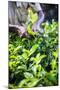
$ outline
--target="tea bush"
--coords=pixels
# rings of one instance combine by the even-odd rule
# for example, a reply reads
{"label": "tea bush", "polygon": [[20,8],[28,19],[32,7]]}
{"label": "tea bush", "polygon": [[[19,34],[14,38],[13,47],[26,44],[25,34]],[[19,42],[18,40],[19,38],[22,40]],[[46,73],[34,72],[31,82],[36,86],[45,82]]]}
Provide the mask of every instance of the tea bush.
{"label": "tea bush", "polygon": [[9,69],[9,88],[23,88],[43,86],[53,86],[58,85],[58,23],[52,20],[52,23],[47,22],[43,23],[42,23],[41,27],[43,28],[43,33],[41,33],[38,35],[34,36],[30,35],[29,37],[20,37],[15,34],[17,33],[9,33],[9,65],[8,63]]}

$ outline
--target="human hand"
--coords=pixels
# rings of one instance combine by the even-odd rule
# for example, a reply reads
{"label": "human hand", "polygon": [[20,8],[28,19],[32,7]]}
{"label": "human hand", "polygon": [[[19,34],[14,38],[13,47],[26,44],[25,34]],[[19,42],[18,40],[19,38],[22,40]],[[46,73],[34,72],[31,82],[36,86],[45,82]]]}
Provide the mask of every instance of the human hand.
{"label": "human hand", "polygon": [[22,36],[27,36],[26,28],[23,26],[19,26],[19,34],[20,38]]}
{"label": "human hand", "polygon": [[35,33],[37,30],[37,24],[35,24],[37,23],[33,24],[32,29]]}
{"label": "human hand", "polygon": [[32,30],[35,32],[37,32],[38,31],[40,27],[37,22],[32,26]]}
{"label": "human hand", "polygon": [[17,34],[21,37],[22,36],[27,36],[27,34],[25,26],[15,25],[9,24],[10,32],[14,32],[19,33]]}

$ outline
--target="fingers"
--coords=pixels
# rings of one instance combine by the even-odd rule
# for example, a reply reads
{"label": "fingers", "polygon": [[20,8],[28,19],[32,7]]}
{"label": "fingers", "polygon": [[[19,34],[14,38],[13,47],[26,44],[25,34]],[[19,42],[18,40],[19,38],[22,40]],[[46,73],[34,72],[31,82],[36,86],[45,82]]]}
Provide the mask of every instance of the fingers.
{"label": "fingers", "polygon": [[35,32],[37,29],[37,27],[35,23],[32,27],[32,30]]}
{"label": "fingers", "polygon": [[10,32],[14,32],[18,33],[19,36],[27,36],[26,28],[23,26],[21,26],[9,24],[9,30]]}

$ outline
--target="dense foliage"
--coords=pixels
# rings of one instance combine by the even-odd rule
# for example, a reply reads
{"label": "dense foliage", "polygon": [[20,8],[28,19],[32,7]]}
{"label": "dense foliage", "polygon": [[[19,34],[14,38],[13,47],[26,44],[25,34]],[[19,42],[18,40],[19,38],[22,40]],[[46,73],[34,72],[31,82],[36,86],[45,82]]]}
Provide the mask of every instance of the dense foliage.
{"label": "dense foliage", "polygon": [[9,33],[9,88],[17,88],[24,87],[22,88],[28,87],[43,86],[59,85],[58,84],[58,23],[52,20],[52,23],[46,22],[41,25],[44,31],[38,35],[34,36],[30,35],[29,37],[20,37],[15,34],[17,33]]}

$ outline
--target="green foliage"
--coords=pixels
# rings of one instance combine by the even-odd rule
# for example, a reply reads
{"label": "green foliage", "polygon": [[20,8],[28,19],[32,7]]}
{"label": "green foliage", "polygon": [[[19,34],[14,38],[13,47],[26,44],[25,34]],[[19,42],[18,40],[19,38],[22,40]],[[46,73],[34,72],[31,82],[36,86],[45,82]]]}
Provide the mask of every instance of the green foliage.
{"label": "green foliage", "polygon": [[28,34],[33,36],[39,34],[37,32],[33,32],[32,29],[33,24],[38,20],[38,16],[36,12],[35,14],[32,9],[33,8],[28,8],[28,17],[29,19],[26,26],[27,26],[27,30]]}
{"label": "green foliage", "polygon": [[30,79],[29,77],[28,79],[26,79],[22,80],[18,86],[20,88],[21,87],[26,88],[27,86],[27,88],[35,86],[38,82],[39,80],[35,78]]}
{"label": "green foliage", "polygon": [[27,29],[28,34],[33,36],[39,34],[36,32],[32,31],[32,29],[30,28],[32,28],[31,24],[28,24]]}
{"label": "green foliage", "polygon": [[19,88],[40,86],[45,86],[58,85],[58,23],[54,21],[51,22],[53,23],[46,22],[42,24],[42,26],[44,30],[44,32],[40,35],[33,37],[32,36],[28,37],[21,37],[15,35],[17,34],[13,33],[9,33],[9,88]]}
{"label": "green foliage", "polygon": [[33,8],[28,8],[28,14],[30,19],[29,19],[31,23],[32,21],[32,25],[33,24],[37,21],[38,17],[37,13],[34,13],[32,9]]}

